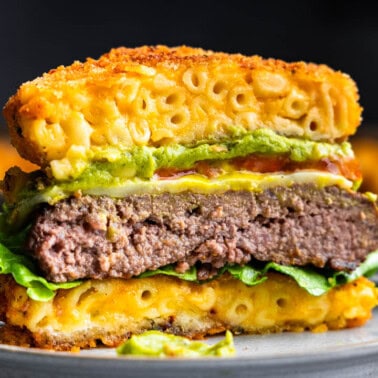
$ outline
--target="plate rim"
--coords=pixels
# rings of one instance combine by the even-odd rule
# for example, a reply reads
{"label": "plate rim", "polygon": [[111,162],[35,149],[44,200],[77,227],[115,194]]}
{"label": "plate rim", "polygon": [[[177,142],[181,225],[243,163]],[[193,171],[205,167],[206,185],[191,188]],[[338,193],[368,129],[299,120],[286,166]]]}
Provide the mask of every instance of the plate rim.
{"label": "plate rim", "polygon": [[181,366],[188,364],[192,367],[198,367],[204,365],[223,367],[237,365],[249,366],[250,365],[262,367],[266,366],[279,365],[279,366],[290,365],[295,361],[296,364],[302,364],[326,362],[343,362],[352,358],[374,359],[378,363],[378,338],[369,343],[353,344],[353,346],[341,346],[334,350],[318,351],[296,355],[290,354],[282,354],[274,356],[261,356],[257,357],[245,356],[217,357],[175,358],[167,358],[135,356],[128,356],[85,354],[80,354],[80,352],[60,352],[35,348],[29,348],[0,344],[0,361],[33,359],[36,363],[40,360],[44,362],[48,360],[63,364],[74,361],[80,364],[85,364],[90,362],[93,368],[94,364],[127,364],[136,367],[142,365],[146,368],[151,368],[157,365],[161,367],[180,364]]}

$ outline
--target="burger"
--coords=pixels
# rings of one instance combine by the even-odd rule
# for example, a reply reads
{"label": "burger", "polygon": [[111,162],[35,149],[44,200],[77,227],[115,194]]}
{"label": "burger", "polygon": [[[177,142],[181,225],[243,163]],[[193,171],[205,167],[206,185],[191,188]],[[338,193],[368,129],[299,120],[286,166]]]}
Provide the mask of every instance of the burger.
{"label": "burger", "polygon": [[361,121],[361,108],[355,83],[349,76],[323,65],[302,62],[288,63],[279,60],[209,51],[190,47],[145,46],[136,48],[115,48],[100,57],[53,69],[32,81],[24,83],[5,105],[3,112],[13,144],[23,158],[41,167],[27,174],[15,166],[8,170],[1,184],[4,201],[0,221],[0,318],[5,324],[1,329],[2,341],[64,351],[101,345],[116,346],[134,334],[153,329],[197,339],[230,330],[237,334],[311,330],[316,332],[362,325],[370,318],[378,297],[374,283],[367,278],[378,268],[378,219],[375,194],[357,192],[362,177],[347,137],[355,133]]}

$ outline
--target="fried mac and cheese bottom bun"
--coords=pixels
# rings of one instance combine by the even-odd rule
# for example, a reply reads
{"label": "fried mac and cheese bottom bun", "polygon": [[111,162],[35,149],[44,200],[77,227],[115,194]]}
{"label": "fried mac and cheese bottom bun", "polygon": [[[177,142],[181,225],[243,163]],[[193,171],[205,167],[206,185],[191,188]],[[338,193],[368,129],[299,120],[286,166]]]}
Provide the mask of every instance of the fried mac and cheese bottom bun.
{"label": "fried mac and cheese bottom bun", "polygon": [[226,139],[233,135],[235,126],[245,131],[267,128],[285,136],[333,142],[353,134],[360,123],[361,113],[356,85],[349,76],[325,66],[302,62],[288,63],[278,60],[208,51],[184,46],[173,48],[163,46],[149,47],[145,46],[138,48],[115,48],[97,60],[88,59],[83,63],[78,61],[67,67],[61,66],[32,81],[24,83],[6,105],[4,111],[13,143],[24,158],[44,167],[48,166],[51,161],[71,160],[78,157],[90,159],[95,158],[98,149],[112,146],[118,149],[128,149],[134,146],[160,146],[174,143],[188,145],[206,140]]}
{"label": "fried mac and cheese bottom bun", "polygon": [[236,333],[267,333],[285,331],[301,331],[308,329],[317,332],[358,326],[364,324],[371,316],[371,310],[377,303],[377,290],[372,282],[363,278],[333,289],[320,296],[312,296],[296,284],[294,280],[278,273],[270,273],[267,281],[255,286],[248,286],[225,274],[219,278],[204,284],[200,284],[184,281],[174,277],[158,276],[146,278],[125,280],[121,279],[89,280],[74,289],[60,290],[54,298],[47,302],[35,302],[27,296],[25,287],[18,286],[10,276],[0,276],[1,283],[0,287],[1,319],[7,324],[2,331],[1,338],[9,343],[64,350],[75,348],[94,347],[98,345],[116,346],[130,336],[151,329],[161,329],[171,333],[196,338],[219,333],[229,329]]}

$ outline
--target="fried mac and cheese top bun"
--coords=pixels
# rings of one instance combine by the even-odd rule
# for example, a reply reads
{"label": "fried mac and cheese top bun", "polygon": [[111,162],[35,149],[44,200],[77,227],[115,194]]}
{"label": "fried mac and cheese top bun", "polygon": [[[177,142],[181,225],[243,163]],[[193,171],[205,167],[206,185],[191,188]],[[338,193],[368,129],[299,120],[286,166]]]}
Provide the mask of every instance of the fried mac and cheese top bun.
{"label": "fried mac and cheese top bun", "polygon": [[150,328],[196,338],[229,330],[239,333],[260,333],[310,329],[320,331],[361,325],[368,320],[377,302],[377,289],[365,276],[378,269],[378,214],[374,194],[358,192],[362,177],[348,137],[356,131],[362,116],[356,86],[350,77],[325,66],[302,62],[296,63],[206,51],[187,47],[171,47],[116,48],[96,60],[92,59],[52,70],[41,77],[24,84],[5,106],[4,112],[13,142],[20,154],[40,166],[39,170],[27,173],[16,167],[9,169],[1,185],[5,201],[0,219],[0,321],[5,322],[0,337],[5,342],[21,340],[28,345],[61,350],[105,344],[113,347],[132,335]]}
{"label": "fried mac and cheese top bun", "polygon": [[5,106],[4,112],[13,142],[23,157],[44,167],[57,160],[71,165],[77,156],[87,159],[95,159],[99,150],[109,147],[128,148],[135,146],[160,146],[170,144],[193,145],[205,140],[219,140],[229,138],[233,132],[232,125],[237,125],[243,132],[267,127],[281,135],[333,142],[353,134],[360,122],[361,113],[356,85],[348,75],[333,70],[324,65],[307,64],[303,62],[291,63],[256,56],[248,57],[238,54],[227,54],[186,47],[170,48],[163,46],[130,49],[121,47],[113,50],[96,60],[89,59],[84,63],[76,62],[66,67],[61,66],[32,81],[25,83]]}

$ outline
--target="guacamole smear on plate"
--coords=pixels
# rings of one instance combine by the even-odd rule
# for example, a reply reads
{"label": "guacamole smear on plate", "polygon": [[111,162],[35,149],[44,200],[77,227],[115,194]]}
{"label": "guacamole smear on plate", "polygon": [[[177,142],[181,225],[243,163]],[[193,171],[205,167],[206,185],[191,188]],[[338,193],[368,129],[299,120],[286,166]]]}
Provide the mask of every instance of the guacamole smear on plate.
{"label": "guacamole smear on plate", "polygon": [[226,330],[225,338],[215,344],[211,345],[204,342],[190,340],[184,337],[168,334],[158,331],[146,331],[139,335],[135,335],[117,348],[117,355],[127,355],[149,357],[229,357],[235,355],[235,350],[232,333]]}

